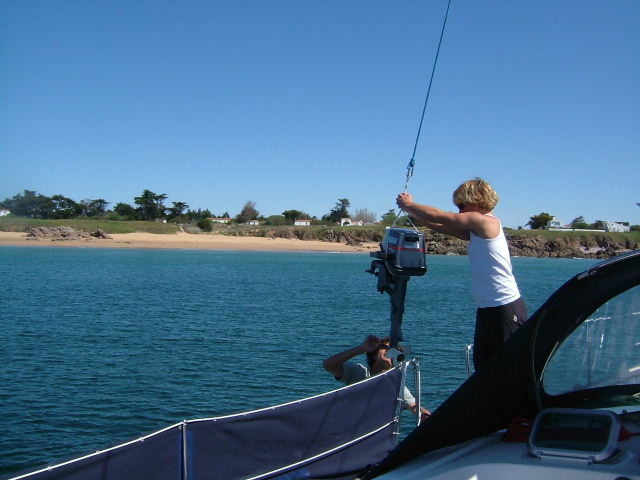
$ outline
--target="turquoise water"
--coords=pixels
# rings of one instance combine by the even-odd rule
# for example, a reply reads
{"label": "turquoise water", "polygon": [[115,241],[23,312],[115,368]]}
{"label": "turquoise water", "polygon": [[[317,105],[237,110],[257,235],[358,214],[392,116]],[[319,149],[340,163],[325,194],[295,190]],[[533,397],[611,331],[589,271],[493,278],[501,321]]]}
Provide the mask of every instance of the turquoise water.
{"label": "turquoise water", "polygon": [[[359,343],[369,333],[388,333],[389,297],[376,292],[376,278],[366,272],[372,259],[364,254],[235,252],[24,247],[0,247],[0,362],[0,412],[4,428],[0,440],[0,476],[48,464],[114,444],[187,419],[215,416],[277,404],[337,388],[341,385],[321,368],[323,358]],[[465,346],[472,342],[475,311],[469,291],[469,274],[466,256],[429,256],[429,273],[409,281],[403,331],[414,352],[421,357],[423,395],[428,408],[435,409],[466,377]],[[514,270],[531,314],[561,284],[594,263],[586,260],[514,258]]]}

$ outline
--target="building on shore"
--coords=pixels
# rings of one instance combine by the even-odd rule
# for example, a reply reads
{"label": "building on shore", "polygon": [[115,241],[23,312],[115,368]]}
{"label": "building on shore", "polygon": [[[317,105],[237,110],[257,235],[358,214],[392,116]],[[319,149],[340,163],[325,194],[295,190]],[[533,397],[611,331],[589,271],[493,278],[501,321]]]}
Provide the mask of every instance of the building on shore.
{"label": "building on shore", "polygon": [[361,221],[354,221],[350,218],[349,217],[345,218],[341,218],[339,224],[340,222],[340,226],[363,226],[364,223]]}
{"label": "building on shore", "polygon": [[601,222],[604,228],[575,228],[570,225],[563,225],[555,216],[547,224],[545,228],[550,231],[568,231],[591,232],[630,232],[630,227],[628,222],[610,222],[612,221]]}
{"label": "building on shore", "polygon": [[605,222],[605,231],[610,232],[628,232],[630,231],[630,227],[628,223],[629,222],[607,222],[609,221]]}

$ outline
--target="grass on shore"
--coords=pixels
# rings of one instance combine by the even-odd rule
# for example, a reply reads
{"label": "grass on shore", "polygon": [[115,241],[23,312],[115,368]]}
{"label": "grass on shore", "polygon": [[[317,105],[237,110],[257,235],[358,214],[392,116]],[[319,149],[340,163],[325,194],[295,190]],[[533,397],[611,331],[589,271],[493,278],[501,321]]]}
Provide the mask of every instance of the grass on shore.
{"label": "grass on shore", "polygon": [[99,229],[111,234],[132,233],[140,232],[160,234],[176,234],[179,230],[179,225],[168,223],[141,221],[116,221],[100,219],[63,219],[53,220],[33,219],[22,217],[5,216],[0,218],[0,231],[17,232],[29,232],[31,228],[38,227],[46,227],[65,226],[77,230],[91,233]]}
{"label": "grass on shore", "polygon": [[506,229],[506,233],[509,235],[522,235],[530,237],[535,236],[541,236],[548,240],[553,240],[561,238],[573,238],[581,240],[586,239],[590,239],[596,237],[602,238],[603,237],[607,238],[613,242],[624,242],[629,241],[636,242],[640,242],[640,231],[624,232],[608,232],[586,231],[559,231],[537,230],[518,230]]}
{"label": "grass on shore", "polygon": [[[0,218],[0,231],[19,232],[29,232],[31,228],[42,226],[46,227],[65,226],[73,228],[80,231],[93,232],[99,229],[111,234],[130,233],[138,232],[160,234],[175,234],[181,230],[177,224],[145,221],[117,221],[91,218],[87,219],[65,219],[53,220],[33,219],[22,217],[5,216]],[[232,224],[230,225],[214,225],[211,233],[235,236],[266,236],[268,232],[280,232],[283,237],[287,237],[281,233],[295,231],[304,232],[303,238],[311,240],[321,238],[323,233],[329,230],[359,233],[364,234],[368,233],[381,238],[385,229],[384,225],[342,227],[325,225],[314,225],[306,227],[282,226],[253,226]],[[549,231],[545,230],[515,230],[507,229],[507,235],[541,236],[549,240],[562,238],[591,239],[595,237],[606,238],[613,242],[640,242],[640,232],[636,231],[623,233],[611,232]],[[185,230],[189,233],[204,233],[194,225],[185,225]]]}

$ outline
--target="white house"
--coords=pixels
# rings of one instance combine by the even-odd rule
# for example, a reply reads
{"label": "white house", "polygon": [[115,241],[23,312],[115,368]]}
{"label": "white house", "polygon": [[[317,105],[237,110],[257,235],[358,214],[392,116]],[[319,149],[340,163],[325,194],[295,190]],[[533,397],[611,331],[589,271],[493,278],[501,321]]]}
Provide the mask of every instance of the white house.
{"label": "white house", "polygon": [[231,219],[232,218],[224,217],[213,217],[209,219],[214,223],[222,223],[227,224],[225,223],[230,223]]}
{"label": "white house", "polygon": [[257,220],[249,220],[249,221],[245,223],[248,225],[259,225],[259,221]]}
{"label": "white house", "polygon": [[294,221],[294,225],[297,226],[310,226],[311,224],[311,220],[307,219],[297,219]]}
{"label": "white house", "polygon": [[10,210],[4,209],[0,209],[0,216],[6,216],[10,214]]}
{"label": "white house", "polygon": [[605,221],[605,231],[610,232],[629,232],[631,227],[620,222],[611,222],[607,221],[606,223]]}
{"label": "white house", "polygon": [[549,221],[546,226],[549,229],[555,229],[559,228],[562,229],[566,228],[561,223],[556,217],[553,217],[552,220]]}
{"label": "white house", "polygon": [[361,221],[354,221],[350,218],[341,218],[340,221],[340,225],[343,226],[363,226],[365,222]]}
{"label": "white house", "polygon": [[551,231],[570,231],[593,232],[630,232],[630,226],[625,222],[609,222],[611,221],[604,222],[604,229],[592,229],[588,228],[584,229],[578,229],[574,228],[570,225],[562,225],[560,221],[556,217],[552,217],[554,218],[546,224],[548,225],[545,228]]}

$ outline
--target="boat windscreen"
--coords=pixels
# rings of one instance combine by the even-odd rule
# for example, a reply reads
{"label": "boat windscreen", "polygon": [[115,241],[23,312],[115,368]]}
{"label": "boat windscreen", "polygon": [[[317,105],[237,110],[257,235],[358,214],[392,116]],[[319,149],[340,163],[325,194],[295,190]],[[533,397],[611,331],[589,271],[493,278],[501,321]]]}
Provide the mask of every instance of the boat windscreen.
{"label": "boat windscreen", "polygon": [[577,391],[608,386],[640,384],[640,286],[636,286],[616,296],[602,305],[572,332],[570,336],[556,349],[543,373],[543,388],[548,395],[559,395]]}

